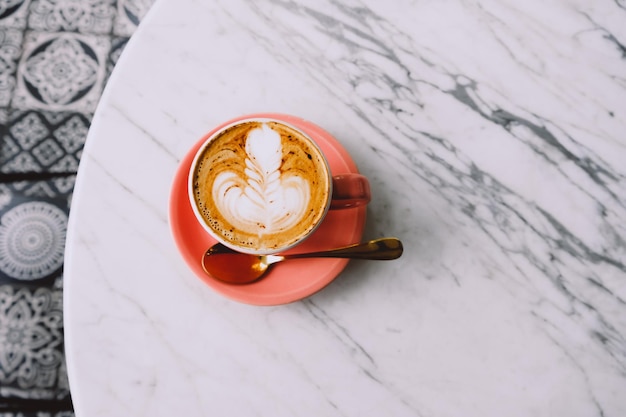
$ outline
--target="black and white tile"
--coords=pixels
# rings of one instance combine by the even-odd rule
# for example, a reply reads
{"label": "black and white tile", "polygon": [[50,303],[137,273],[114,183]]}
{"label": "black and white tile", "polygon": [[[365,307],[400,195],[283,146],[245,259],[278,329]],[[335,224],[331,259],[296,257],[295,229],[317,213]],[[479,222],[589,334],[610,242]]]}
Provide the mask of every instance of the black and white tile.
{"label": "black and white tile", "polygon": [[28,181],[15,181],[5,184],[0,184],[0,285],[5,284],[21,285],[53,288],[60,281],[63,263],[63,256],[71,196],[75,176],[61,177],[46,180]]}
{"label": "black and white tile", "polygon": [[90,117],[80,112],[57,112],[34,110],[12,110],[8,115],[2,144],[0,146],[0,172],[10,173],[15,172],[76,172],[86,136],[90,123]]}
{"label": "black and white tile", "polygon": [[92,117],[105,84],[130,37],[155,0],[0,0],[0,417],[73,417],[63,350],[63,255],[69,211],[76,173]]}
{"label": "black and white tile", "polygon": [[9,105],[16,82],[15,75],[17,67],[17,61],[21,55],[23,34],[21,30],[0,27],[0,107],[6,107]]}
{"label": "black and white tile", "polygon": [[154,0],[117,0],[117,17],[114,26],[114,34],[118,36],[130,36],[134,31],[141,20],[154,2]]}
{"label": "black and white tile", "polygon": [[0,344],[3,348],[0,352],[0,397],[45,400],[65,400],[70,397],[63,353],[62,292],[59,288],[5,286],[0,287]]}
{"label": "black and white tile", "polygon": [[13,181],[0,184],[0,412],[3,405],[23,408],[45,400],[47,408],[59,403],[69,404],[70,398],[63,353],[62,288],[63,254],[69,209],[75,176],[59,176],[44,180],[29,180]]}
{"label": "black and white tile", "polygon": [[75,33],[59,33],[27,32],[23,44],[23,54],[18,66],[15,91],[12,102],[12,107],[20,109],[38,109],[52,111],[78,111],[89,114],[94,111],[101,93],[106,73],[106,60],[110,47],[110,39],[105,36],[93,35],[89,36]]}
{"label": "black and white tile", "polygon": [[52,32],[61,31],[100,34],[109,34],[112,29],[116,11],[115,6],[116,0],[67,0],[63,1],[51,0],[33,0],[28,21],[28,25],[31,29],[39,31]]}
{"label": "black and white tile", "polygon": [[19,28],[23,29],[26,27],[28,12],[28,8],[30,4],[31,0],[5,0],[0,3],[0,27]]}

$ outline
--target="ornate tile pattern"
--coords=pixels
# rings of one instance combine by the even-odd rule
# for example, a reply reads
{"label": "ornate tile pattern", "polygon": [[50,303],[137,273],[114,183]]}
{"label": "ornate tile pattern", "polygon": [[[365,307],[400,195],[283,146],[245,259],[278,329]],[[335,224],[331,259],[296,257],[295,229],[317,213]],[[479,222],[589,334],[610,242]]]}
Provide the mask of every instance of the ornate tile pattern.
{"label": "ornate tile pattern", "polygon": [[110,48],[110,41],[107,37],[82,35],[73,33],[54,33],[30,32],[25,36],[23,56],[18,66],[16,85],[12,106],[19,109],[37,109],[53,111],[77,111],[90,114],[94,111],[100,96],[106,73],[106,58]]}
{"label": "ornate tile pattern", "polygon": [[0,106],[8,107],[16,82],[15,74],[17,67],[17,61],[21,55],[22,33],[20,30],[4,28],[0,28]]}
{"label": "ornate tile pattern", "polygon": [[92,116],[105,84],[127,42],[154,0],[0,0],[0,417],[73,417],[63,351],[62,288],[63,253],[69,210],[76,173]]}
{"label": "ornate tile pattern", "polygon": [[117,0],[117,17],[114,28],[114,34],[118,36],[127,37],[132,34],[141,20],[148,11],[154,0]]}
{"label": "ornate tile pattern", "polygon": [[30,4],[30,0],[2,0],[0,3],[0,27],[24,29],[26,27],[28,10]]}
{"label": "ornate tile pattern", "polygon": [[[18,180],[0,184],[0,285],[9,284],[52,288],[61,282],[65,237],[72,192],[75,180],[75,175],[55,176],[46,180]],[[0,376],[2,372],[2,360],[0,360]],[[2,343],[0,343],[0,356],[2,353]]]}
{"label": "ornate tile pattern", "polygon": [[39,399],[63,399],[69,396],[69,391],[63,354],[62,289],[15,287],[6,285],[0,287],[0,396]]}
{"label": "ornate tile pattern", "polygon": [[107,67],[107,78],[109,77],[113,69],[120,57],[122,52],[124,49],[130,38],[128,37],[113,37],[111,43],[111,47],[107,61],[106,65]]}
{"label": "ornate tile pattern", "polygon": [[17,180],[0,184],[0,412],[3,405],[3,398],[9,404],[26,400],[38,400],[69,402],[69,394],[63,349],[62,300],[62,274],[63,254],[68,215],[75,175],[53,177],[46,180]]}
{"label": "ornate tile pattern", "polygon": [[[75,176],[70,176],[41,181],[15,181],[8,184],[0,184],[0,284],[33,284],[50,287],[57,281],[61,274],[70,201]],[[0,358],[0,376],[2,371],[2,362]],[[2,351],[0,341],[0,356]]]}
{"label": "ornate tile pattern", "polygon": [[14,110],[10,114],[5,126],[4,138],[0,146],[0,172],[76,172],[86,136],[90,123],[90,118],[81,113],[73,112],[51,112],[31,110],[24,111]]}
{"label": "ornate tile pattern", "polygon": [[52,0],[33,0],[30,10],[28,25],[31,29],[50,32],[61,31],[74,31],[82,33],[107,34],[111,32],[115,14],[115,0],[68,0],[64,1]]}
{"label": "ornate tile pattern", "polygon": [[0,227],[0,274],[5,278],[23,281],[33,281],[45,278],[59,271],[63,263],[64,247],[68,216],[54,204],[43,201],[28,201],[11,208],[4,213]]}

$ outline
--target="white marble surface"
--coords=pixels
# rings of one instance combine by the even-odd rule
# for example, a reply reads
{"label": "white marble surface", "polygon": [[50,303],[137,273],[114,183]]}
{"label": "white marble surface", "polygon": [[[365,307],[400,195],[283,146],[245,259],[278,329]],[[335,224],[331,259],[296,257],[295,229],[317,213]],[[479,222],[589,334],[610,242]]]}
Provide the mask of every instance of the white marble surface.
{"label": "white marble surface", "polygon": [[[120,416],[625,416],[626,412],[626,2],[585,0],[349,1],[160,0],[150,12],[123,55],[98,108],[82,160],[72,208],[65,271],[65,328],[70,382],[77,417]],[[368,209],[366,238],[396,235],[405,243],[405,256],[394,262],[353,262],[326,290],[301,302],[275,307],[256,307],[229,301],[211,290],[191,273],[175,248],[168,226],[168,197],[175,168],[190,146],[207,130],[228,118],[257,111],[283,111],[315,121],[339,138],[372,183],[373,200]]]}

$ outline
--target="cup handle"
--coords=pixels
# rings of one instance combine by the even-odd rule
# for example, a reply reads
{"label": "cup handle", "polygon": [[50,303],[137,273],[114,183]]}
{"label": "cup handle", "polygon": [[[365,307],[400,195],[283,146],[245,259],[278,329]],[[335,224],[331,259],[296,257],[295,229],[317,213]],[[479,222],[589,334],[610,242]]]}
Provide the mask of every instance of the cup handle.
{"label": "cup handle", "polygon": [[357,207],[365,205],[371,200],[371,195],[369,182],[365,176],[359,174],[351,173],[338,175],[333,177],[333,188],[332,199],[330,209],[340,209]]}

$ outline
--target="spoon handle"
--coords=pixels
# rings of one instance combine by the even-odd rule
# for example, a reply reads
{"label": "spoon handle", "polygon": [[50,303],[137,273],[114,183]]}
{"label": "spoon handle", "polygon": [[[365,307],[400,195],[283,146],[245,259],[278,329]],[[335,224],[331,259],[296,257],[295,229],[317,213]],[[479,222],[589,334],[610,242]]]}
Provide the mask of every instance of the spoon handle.
{"label": "spoon handle", "polygon": [[287,255],[283,255],[284,259],[324,257],[333,258],[347,258],[356,259],[379,260],[391,260],[399,258],[404,250],[401,241],[396,238],[381,238],[359,244],[355,244],[341,248],[327,251]]}

